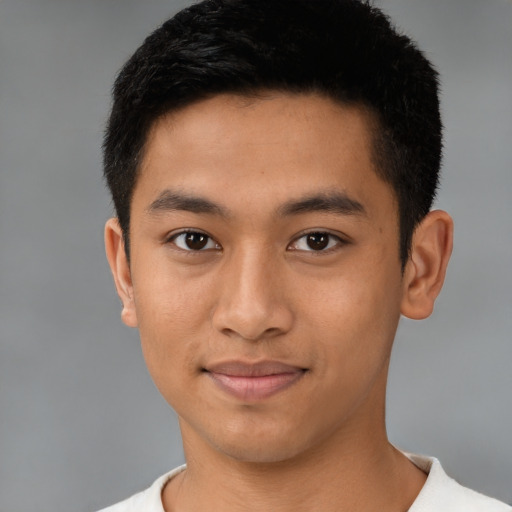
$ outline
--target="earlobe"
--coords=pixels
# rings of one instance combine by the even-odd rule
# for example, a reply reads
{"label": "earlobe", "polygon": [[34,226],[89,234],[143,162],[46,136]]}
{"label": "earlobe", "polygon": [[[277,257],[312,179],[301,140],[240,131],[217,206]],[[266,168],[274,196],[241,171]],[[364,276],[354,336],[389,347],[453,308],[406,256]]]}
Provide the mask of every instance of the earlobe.
{"label": "earlobe", "polygon": [[130,327],[137,327],[137,319],[135,305],[133,295],[133,287],[131,277],[130,268],[125,249],[123,234],[117,218],[110,218],[105,225],[105,246],[107,258],[112,272],[117,292],[122,302],[123,306],[121,317],[124,323]]}
{"label": "earlobe", "polygon": [[437,210],[429,213],[418,226],[414,233],[410,257],[406,265],[403,282],[404,286],[401,308],[401,313],[405,316],[412,319],[425,319],[432,313],[435,301],[443,285],[446,271],[452,250],[453,240],[453,221],[445,211]]}

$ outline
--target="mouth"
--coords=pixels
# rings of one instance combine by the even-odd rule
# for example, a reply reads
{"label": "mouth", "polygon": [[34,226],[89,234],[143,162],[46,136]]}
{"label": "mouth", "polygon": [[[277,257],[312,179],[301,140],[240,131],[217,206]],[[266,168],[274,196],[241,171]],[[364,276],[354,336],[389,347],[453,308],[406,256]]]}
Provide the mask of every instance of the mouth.
{"label": "mouth", "polygon": [[203,369],[203,370],[221,390],[240,400],[253,402],[262,400],[283,391],[296,383],[303,377],[308,370],[275,361],[264,361],[252,364],[239,361],[229,361],[218,364],[214,364]]}

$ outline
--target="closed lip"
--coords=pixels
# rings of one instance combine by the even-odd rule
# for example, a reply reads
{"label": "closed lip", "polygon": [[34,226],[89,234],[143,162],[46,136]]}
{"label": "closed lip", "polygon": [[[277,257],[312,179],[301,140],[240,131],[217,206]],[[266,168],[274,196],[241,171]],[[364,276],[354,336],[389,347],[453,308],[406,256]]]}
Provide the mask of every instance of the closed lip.
{"label": "closed lip", "polygon": [[221,390],[243,401],[253,402],[265,399],[288,388],[300,380],[307,370],[302,368],[277,361],[263,361],[252,363],[240,361],[226,361],[209,365],[203,369],[207,374]]}

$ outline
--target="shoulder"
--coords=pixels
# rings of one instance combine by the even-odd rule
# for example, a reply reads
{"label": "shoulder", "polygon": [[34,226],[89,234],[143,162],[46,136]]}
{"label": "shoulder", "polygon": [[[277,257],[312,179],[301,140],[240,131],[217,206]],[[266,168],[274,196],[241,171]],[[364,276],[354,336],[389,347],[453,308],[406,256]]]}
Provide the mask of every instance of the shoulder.
{"label": "shoulder", "polygon": [[462,486],[445,473],[439,461],[434,458],[410,454],[406,454],[412,462],[428,474],[426,483],[408,512],[512,512],[512,507],[504,503]]}
{"label": "shoulder", "polygon": [[103,509],[97,512],[139,512],[143,510],[146,512],[164,512],[164,511],[161,499],[161,492],[166,483],[176,475],[185,469],[185,464],[159,477],[150,487],[143,491],[138,493],[123,501]]}

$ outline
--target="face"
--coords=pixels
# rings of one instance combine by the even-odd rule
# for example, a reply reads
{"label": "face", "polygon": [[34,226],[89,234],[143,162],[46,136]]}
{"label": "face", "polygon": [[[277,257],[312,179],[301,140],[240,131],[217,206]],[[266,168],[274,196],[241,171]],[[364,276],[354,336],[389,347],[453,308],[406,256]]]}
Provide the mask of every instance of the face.
{"label": "face", "polygon": [[127,295],[124,318],[127,324],[139,327],[144,356],[157,387],[179,415],[184,441],[203,443],[218,452],[245,461],[273,461],[290,459],[330,441],[353,435],[369,435],[384,428],[383,412],[387,366],[404,293],[398,249],[397,207],[392,189],[377,176],[371,154],[371,119],[363,109],[339,105],[318,95],[274,94],[255,99],[223,94],[160,118],[150,133],[132,203],[130,236],[131,258],[124,285]]}

